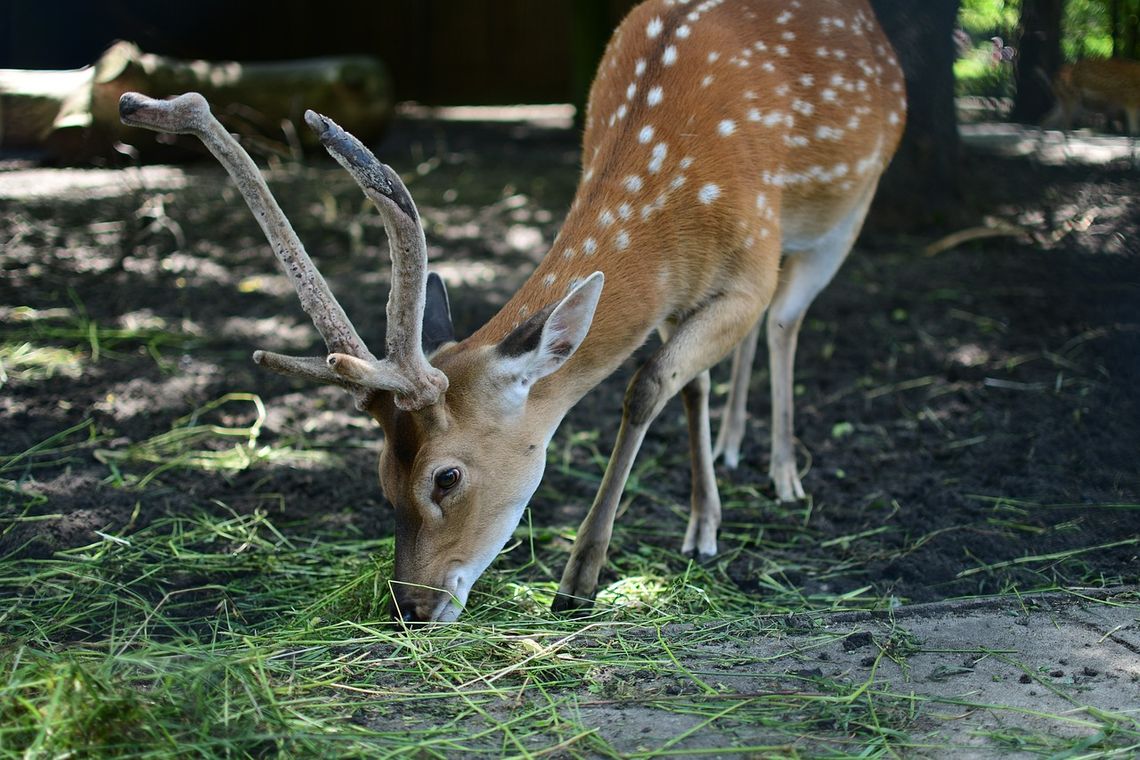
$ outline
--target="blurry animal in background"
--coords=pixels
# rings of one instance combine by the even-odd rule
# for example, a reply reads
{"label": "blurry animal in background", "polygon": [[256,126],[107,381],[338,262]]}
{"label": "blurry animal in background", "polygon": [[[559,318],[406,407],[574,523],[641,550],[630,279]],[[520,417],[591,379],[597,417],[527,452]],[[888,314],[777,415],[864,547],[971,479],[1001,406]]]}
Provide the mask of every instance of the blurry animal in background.
{"label": "blurry animal in background", "polygon": [[1051,81],[1057,104],[1043,121],[1043,127],[1071,131],[1075,122],[1091,112],[1102,114],[1108,122],[1123,113],[1125,132],[1134,139],[1140,132],[1140,62],[1126,59],[1114,58],[1110,59],[1084,59],[1062,66]]}

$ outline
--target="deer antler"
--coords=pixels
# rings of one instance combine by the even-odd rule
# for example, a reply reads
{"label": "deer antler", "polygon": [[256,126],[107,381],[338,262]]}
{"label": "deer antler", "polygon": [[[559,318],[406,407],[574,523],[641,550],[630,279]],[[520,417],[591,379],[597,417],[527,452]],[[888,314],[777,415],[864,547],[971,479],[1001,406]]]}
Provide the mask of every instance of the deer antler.
{"label": "deer antler", "polygon": [[163,102],[135,93],[125,93],[120,100],[120,119],[126,124],[164,132],[192,134],[198,137],[228,171],[253,213],[330,353],[326,359],[295,357],[256,350],[253,361],[279,373],[342,386],[354,392],[358,407],[365,408],[373,391],[392,391],[396,405],[405,410],[418,409],[436,403],[449,384],[445,375],[429,364],[420,347],[426,276],[426,244],[415,206],[399,175],[376,159],[359,141],[330,120],[309,110],[304,116],[334,158],[346,168],[379,210],[389,237],[393,267],[392,286],[388,304],[387,357],[378,361],[360,338],[270,192],[254,162],[212,114],[203,96],[191,92]]}

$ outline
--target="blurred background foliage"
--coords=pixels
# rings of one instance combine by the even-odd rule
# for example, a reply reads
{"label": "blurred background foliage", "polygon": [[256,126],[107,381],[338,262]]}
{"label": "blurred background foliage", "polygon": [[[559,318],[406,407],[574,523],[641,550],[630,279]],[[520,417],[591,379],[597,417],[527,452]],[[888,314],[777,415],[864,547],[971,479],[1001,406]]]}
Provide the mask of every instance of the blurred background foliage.
{"label": "blurred background foliage", "polygon": [[[958,17],[959,39],[964,43],[968,37],[968,45],[959,47],[959,57],[953,65],[958,96],[1011,97],[1015,96],[1015,57],[1012,65],[1007,62],[994,62],[992,37],[1000,37],[1006,45],[1020,46],[1023,15],[1029,7],[1041,4],[1036,0],[961,0]],[[1140,0],[1062,0],[1061,9],[1060,47],[1065,61],[1070,62],[1083,58],[1104,58],[1116,56],[1139,59],[1137,28],[1140,21]]]}

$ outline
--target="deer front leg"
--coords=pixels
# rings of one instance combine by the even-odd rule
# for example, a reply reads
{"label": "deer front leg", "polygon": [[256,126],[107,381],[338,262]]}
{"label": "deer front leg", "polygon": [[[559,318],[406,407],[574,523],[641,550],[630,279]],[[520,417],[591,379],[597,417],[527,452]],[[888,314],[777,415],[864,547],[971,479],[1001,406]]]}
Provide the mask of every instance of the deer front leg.
{"label": "deer front leg", "polygon": [[[555,612],[572,611],[590,606],[595,595],[599,574],[604,565],[618,504],[635,457],[650,424],[671,397],[728,352],[756,320],[769,300],[775,285],[775,271],[765,271],[747,287],[721,294],[687,317],[654,356],[636,373],[627,390],[621,427],[600,489],[590,510],[581,526],[552,607]],[[715,490],[715,481],[711,477],[711,453],[704,453],[708,460],[698,466],[710,474],[703,487]],[[707,526],[712,518],[713,508],[706,504],[698,521]],[[706,548],[712,548],[715,538],[700,534]],[[697,406],[695,412],[708,411],[706,404]],[[707,432],[703,449],[709,452]],[[716,514],[719,519],[719,500],[717,496]]]}

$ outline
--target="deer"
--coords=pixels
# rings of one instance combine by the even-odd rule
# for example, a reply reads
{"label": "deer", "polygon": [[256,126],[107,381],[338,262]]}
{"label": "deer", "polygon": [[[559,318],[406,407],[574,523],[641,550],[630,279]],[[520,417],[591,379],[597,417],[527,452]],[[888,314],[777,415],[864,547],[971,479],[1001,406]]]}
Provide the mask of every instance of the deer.
{"label": "deer", "polygon": [[1071,130],[1075,118],[1084,110],[1102,111],[1111,117],[1117,112],[1124,111],[1127,134],[1133,141],[1140,133],[1140,61],[1118,58],[1098,59],[1090,58],[1063,65],[1052,79],[1052,88],[1056,101],[1054,108],[1043,120],[1043,125],[1049,128],[1058,128],[1066,132]]}
{"label": "deer", "polygon": [[673,396],[680,394],[689,432],[692,508],[680,550],[699,560],[715,556],[721,515],[709,414],[710,368],[735,349],[733,379],[717,453],[730,465],[738,463],[753,356],[765,313],[771,370],[771,477],[779,499],[803,498],[793,447],[793,362],[798,332],[808,306],[837,272],[859,234],[877,185],[899,142],[905,121],[906,93],[899,61],[865,0],[703,0],[651,0],[633,8],[611,37],[592,86],[585,118],[580,182],[563,225],[546,256],[499,312],[466,339],[456,340],[442,279],[427,271],[426,239],[412,197],[396,172],[325,116],[308,111],[304,120],[380,211],[393,264],[383,359],[367,349],[268,190],[256,166],[210,114],[206,100],[191,92],[164,102],[129,92],[120,101],[120,118],[130,126],[197,135],[227,169],[253,212],[327,348],[326,357],[291,357],[257,350],[254,362],[284,375],[343,387],[383,431],[378,480],[395,513],[395,555],[389,607],[395,621],[408,624],[453,622],[461,615],[474,584],[510,539],[544,474],[547,447],[567,412],[656,333],[662,342],[629,379],[616,440],[599,489],[579,529],[551,607],[558,614],[582,614],[593,606],[620,498],[649,426]]}

